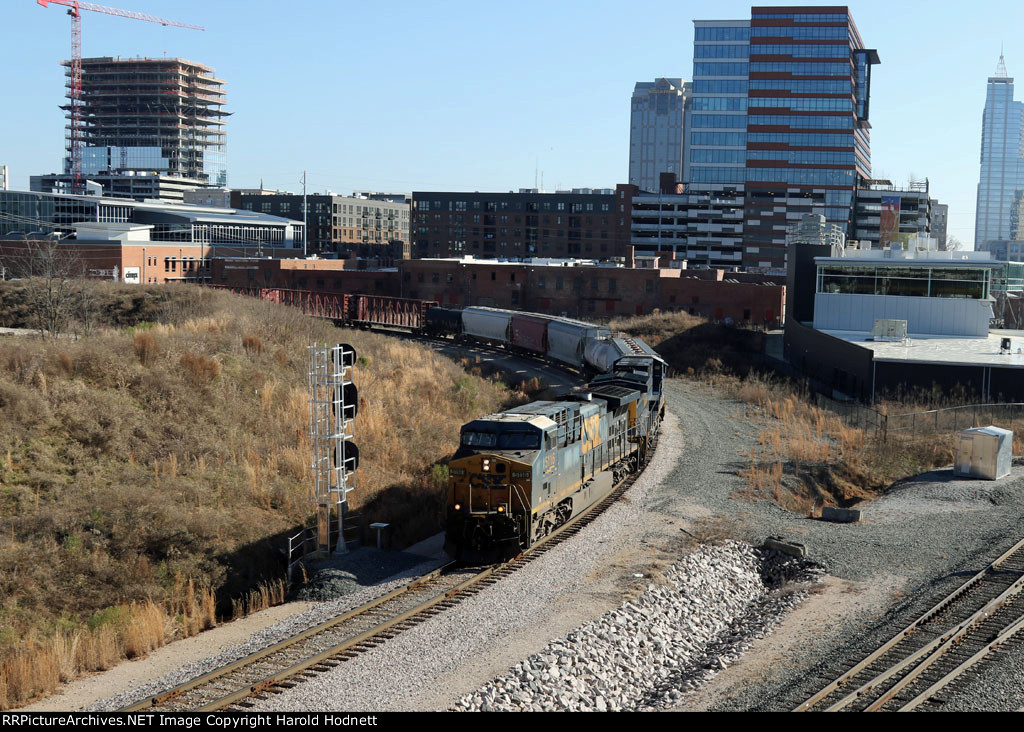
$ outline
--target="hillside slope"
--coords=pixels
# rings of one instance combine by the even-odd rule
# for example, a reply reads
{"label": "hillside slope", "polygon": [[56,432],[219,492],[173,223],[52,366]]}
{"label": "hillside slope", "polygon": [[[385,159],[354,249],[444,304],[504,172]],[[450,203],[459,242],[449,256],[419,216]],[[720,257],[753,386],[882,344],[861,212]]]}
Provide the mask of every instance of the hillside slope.
{"label": "hillside slope", "polygon": [[[354,432],[363,457],[351,505],[371,507],[367,520],[386,520],[397,525],[396,544],[439,530],[443,509],[443,470],[431,467],[454,451],[461,423],[499,409],[511,394],[498,383],[466,374],[460,367],[425,348],[367,333],[339,330],[289,309],[226,293],[190,287],[141,288],[95,283],[89,285],[90,336],[0,339],[0,659],[0,704],[6,707],[40,693],[80,671],[103,667],[214,623],[214,603],[229,613],[232,600],[263,581],[280,577],[283,534],[309,519],[307,346],[314,341],[352,343],[359,356],[356,377],[361,407]],[[17,283],[0,286],[0,326],[27,327]]]}

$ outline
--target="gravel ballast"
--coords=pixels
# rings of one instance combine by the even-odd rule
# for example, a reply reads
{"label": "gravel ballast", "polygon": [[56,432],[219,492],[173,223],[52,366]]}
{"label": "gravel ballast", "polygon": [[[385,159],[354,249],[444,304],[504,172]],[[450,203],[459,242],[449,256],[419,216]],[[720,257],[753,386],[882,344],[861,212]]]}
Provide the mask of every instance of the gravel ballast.
{"label": "gravel ballast", "polygon": [[724,669],[749,647],[750,640],[766,634],[778,616],[800,598],[796,594],[778,598],[768,611],[766,578],[800,575],[806,581],[814,575],[810,565],[774,552],[766,554],[734,541],[718,546],[702,546],[665,571],[663,584],[650,584],[642,595],[559,639],[475,693],[462,698],[454,708],[467,711],[629,711],[661,709]]}

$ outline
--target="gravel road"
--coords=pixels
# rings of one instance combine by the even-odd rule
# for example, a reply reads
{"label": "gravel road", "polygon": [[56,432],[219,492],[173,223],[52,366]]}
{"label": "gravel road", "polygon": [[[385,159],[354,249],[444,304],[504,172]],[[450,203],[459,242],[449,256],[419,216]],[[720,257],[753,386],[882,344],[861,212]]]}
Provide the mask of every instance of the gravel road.
{"label": "gravel road", "polygon": [[[806,544],[809,556],[829,573],[822,584],[783,618],[771,634],[742,643],[750,649],[704,684],[668,698],[670,707],[683,710],[782,710],[792,708],[857,659],[906,625],[918,613],[1024,535],[1024,471],[1016,469],[1012,478],[996,483],[956,480],[941,471],[904,483],[864,510],[865,521],[855,526],[831,525],[786,512],[773,504],[734,497],[744,484],[735,474],[756,439],[757,429],[743,419],[742,405],[699,384],[678,380],[667,382],[668,412],[658,450],[647,471],[619,503],[569,542],[559,545],[508,579],[357,658],[258,704],[257,710],[447,710],[579,630],[641,598],[652,587],[675,583],[675,565],[696,548],[693,539],[730,538],[754,544],[773,534]],[[1024,707],[1024,652],[1009,653],[956,693],[948,708],[1014,710]],[[262,640],[283,634],[282,628],[264,630]],[[359,594],[334,603],[338,608],[362,598]],[[389,585],[364,590],[378,595]],[[289,629],[304,621],[291,619]]]}

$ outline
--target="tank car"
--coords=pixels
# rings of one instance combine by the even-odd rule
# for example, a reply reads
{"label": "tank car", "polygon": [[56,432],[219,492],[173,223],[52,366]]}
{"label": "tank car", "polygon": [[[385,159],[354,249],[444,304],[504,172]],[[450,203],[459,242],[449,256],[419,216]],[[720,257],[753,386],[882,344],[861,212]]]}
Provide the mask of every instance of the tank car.
{"label": "tank car", "polygon": [[453,337],[458,338],[463,334],[462,317],[462,311],[435,306],[427,309],[425,316],[424,332],[431,337]]}

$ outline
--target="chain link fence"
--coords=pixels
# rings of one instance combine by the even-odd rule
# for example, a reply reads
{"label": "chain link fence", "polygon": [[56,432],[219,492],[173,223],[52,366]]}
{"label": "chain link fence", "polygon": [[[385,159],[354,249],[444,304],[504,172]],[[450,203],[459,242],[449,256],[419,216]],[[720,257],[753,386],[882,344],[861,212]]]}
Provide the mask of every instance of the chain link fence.
{"label": "chain link fence", "polygon": [[841,418],[848,426],[873,431],[886,442],[890,434],[901,433],[929,434],[942,433],[954,434],[967,429],[993,425],[1016,432],[1016,426],[1019,422],[1024,430],[1024,403],[1012,403],[969,405],[898,414],[886,414],[874,408],[854,402],[841,402],[815,392],[812,396],[817,407],[830,412]]}

